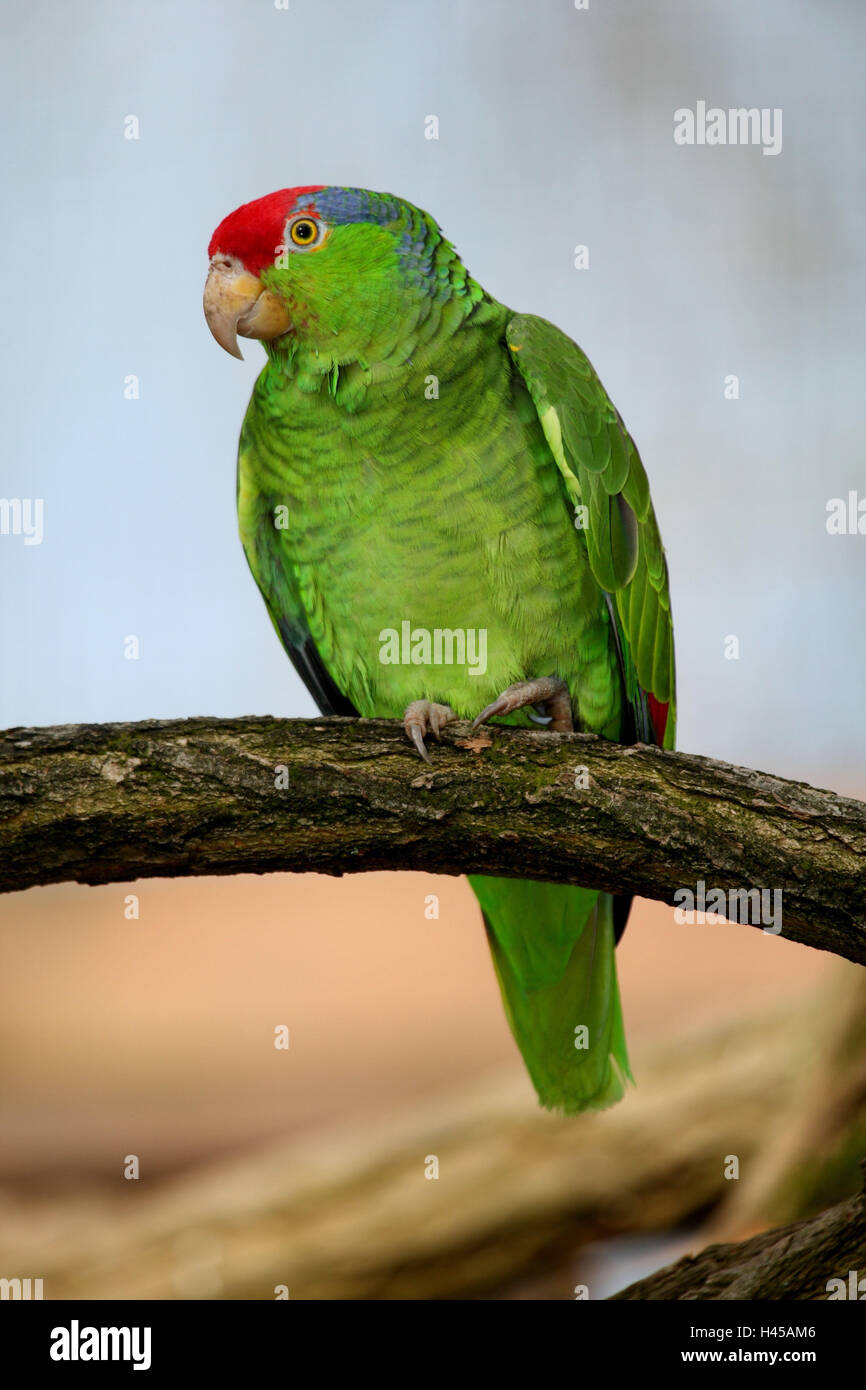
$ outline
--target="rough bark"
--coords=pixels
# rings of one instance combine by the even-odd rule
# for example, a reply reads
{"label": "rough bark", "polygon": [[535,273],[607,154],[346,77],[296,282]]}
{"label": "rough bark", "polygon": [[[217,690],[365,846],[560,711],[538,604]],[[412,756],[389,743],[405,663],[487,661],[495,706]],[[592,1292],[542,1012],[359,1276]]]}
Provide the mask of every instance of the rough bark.
{"label": "rough bark", "polygon": [[[855,1284],[866,1270],[866,1195],[862,1192],[813,1218],[763,1233],[736,1245],[711,1245],[696,1256],[688,1256],[613,1296],[614,1301],[655,1300],[749,1300],[772,1301],[826,1300],[839,1289],[829,1281],[841,1279],[848,1290],[850,1271],[855,1271]],[[854,1289],[854,1298],[864,1296]]]}
{"label": "rough bark", "polygon": [[497,728],[470,736],[466,724],[451,726],[424,765],[409,745],[398,722],[378,720],[203,719],[9,730],[0,739],[0,891],[66,880],[101,883],[153,876],[282,871],[350,872],[412,868],[451,874],[473,871],[573,882],[672,902],[675,890],[703,881],[708,888],[782,890],[784,935],[866,964],[866,805],[826,791],[696,756],[613,744],[589,736]]}

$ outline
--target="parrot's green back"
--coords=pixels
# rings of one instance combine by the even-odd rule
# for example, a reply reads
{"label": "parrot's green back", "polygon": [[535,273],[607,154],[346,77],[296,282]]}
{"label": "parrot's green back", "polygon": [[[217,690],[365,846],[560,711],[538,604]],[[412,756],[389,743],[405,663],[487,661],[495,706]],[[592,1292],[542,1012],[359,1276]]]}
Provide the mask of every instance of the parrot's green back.
{"label": "parrot's green back", "polygon": [[[256,385],[241,434],[238,476],[239,527],[247,557],[281,639],[323,712],[398,717],[419,698],[449,705],[458,718],[471,718],[515,681],[555,675],[567,683],[576,728],[612,739],[674,743],[673,645],[666,568],[645,474],[636,450],[584,354],[554,326],[532,316],[516,316],[480,290],[429,217],[401,201],[353,190],[326,189],[304,204],[331,222],[329,247],[336,267],[330,295],[322,294],[328,263],[302,258],[297,271],[264,270],[262,283],[283,295],[294,317],[304,305],[312,328],[267,344],[268,362]],[[630,1075],[615,971],[615,934],[624,924],[627,901],[576,887],[473,875],[470,881],[481,905],[507,1016],[543,1105],[571,1112],[610,1105]],[[383,635],[407,622],[415,629],[486,632],[484,670],[423,658],[396,664],[382,660]],[[352,265],[352,281],[340,282],[338,252]],[[339,212],[357,205],[367,214],[340,221]],[[533,727],[523,709],[507,721]]]}

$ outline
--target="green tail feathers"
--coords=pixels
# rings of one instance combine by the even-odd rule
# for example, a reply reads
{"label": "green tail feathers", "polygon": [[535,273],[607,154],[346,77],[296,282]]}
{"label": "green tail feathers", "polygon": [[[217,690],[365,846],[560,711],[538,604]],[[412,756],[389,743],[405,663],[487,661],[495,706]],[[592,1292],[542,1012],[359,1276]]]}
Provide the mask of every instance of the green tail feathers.
{"label": "green tail feathers", "polygon": [[543,1106],[570,1114],[606,1108],[622,1098],[626,1079],[633,1082],[628,1060],[616,972],[612,895],[572,886],[475,875],[468,880],[480,902],[508,1021]]}

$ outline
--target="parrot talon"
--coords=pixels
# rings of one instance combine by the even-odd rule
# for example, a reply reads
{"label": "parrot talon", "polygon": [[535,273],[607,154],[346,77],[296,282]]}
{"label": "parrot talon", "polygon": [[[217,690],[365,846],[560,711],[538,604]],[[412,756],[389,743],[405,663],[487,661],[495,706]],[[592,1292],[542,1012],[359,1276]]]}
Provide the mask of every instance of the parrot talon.
{"label": "parrot talon", "polygon": [[415,747],[424,761],[430,762],[430,758],[427,752],[422,732],[417,725],[413,725],[408,730],[409,736]]}
{"label": "parrot talon", "polygon": [[528,706],[541,705],[549,717],[546,727],[551,731],[572,732],[574,728],[570,696],[565,682],[552,676],[534,680],[517,682],[508,687],[496,700],[484,708],[473,722],[471,727],[473,732],[490,719],[508,715]]}
{"label": "parrot talon", "polygon": [[441,729],[456,717],[450,706],[422,699],[411,702],[406,708],[403,718],[404,730],[421,757],[426,761],[430,761],[424,741],[424,734],[429,733],[439,742]]}
{"label": "parrot talon", "polygon": [[475,732],[480,726],[491,718],[510,712],[507,703],[501,695],[497,700],[487,705],[472,722],[471,728],[471,732]]}

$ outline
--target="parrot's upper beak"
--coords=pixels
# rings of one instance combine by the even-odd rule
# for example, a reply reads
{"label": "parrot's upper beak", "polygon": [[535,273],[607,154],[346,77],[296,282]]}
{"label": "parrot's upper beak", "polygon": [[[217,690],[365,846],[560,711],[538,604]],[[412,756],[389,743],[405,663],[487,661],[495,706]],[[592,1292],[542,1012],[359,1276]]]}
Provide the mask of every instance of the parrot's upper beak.
{"label": "parrot's upper beak", "polygon": [[203,296],[204,314],[211,332],[218,343],[233,356],[243,360],[237,341],[237,333],[249,338],[272,339],[286,333],[291,326],[285,306],[274,294],[264,289],[257,278],[225,257],[217,255],[211,261]]}

